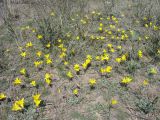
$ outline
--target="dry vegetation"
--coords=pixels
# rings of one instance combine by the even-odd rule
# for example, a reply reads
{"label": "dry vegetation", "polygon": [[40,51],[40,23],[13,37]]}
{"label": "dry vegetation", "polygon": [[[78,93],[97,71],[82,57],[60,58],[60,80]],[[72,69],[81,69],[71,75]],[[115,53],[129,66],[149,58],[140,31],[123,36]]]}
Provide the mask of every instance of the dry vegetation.
{"label": "dry vegetation", "polygon": [[160,0],[43,0],[33,1],[25,0],[22,2],[1,4],[1,12],[0,16],[3,21],[0,27],[0,120],[160,120],[160,29]]}

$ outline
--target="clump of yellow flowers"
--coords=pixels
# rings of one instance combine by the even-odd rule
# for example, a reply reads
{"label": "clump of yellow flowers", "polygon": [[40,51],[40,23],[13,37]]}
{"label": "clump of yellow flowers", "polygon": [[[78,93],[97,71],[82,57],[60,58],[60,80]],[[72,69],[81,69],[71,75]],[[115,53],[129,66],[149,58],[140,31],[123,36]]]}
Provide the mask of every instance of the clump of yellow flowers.
{"label": "clump of yellow flowers", "polygon": [[2,100],[6,99],[6,95],[4,93],[0,93],[0,100]]}
{"label": "clump of yellow flowers", "polygon": [[42,59],[41,61],[34,61],[34,65],[36,68],[40,68],[40,65],[44,64],[43,63]]}
{"label": "clump of yellow flowers", "polygon": [[48,64],[52,64],[52,60],[50,56],[50,54],[46,54],[48,55],[45,55],[46,63]]}
{"label": "clump of yellow flowers", "polygon": [[24,107],[24,98],[21,99],[16,101],[15,101],[12,107],[13,112],[14,111],[18,111],[23,109]]}
{"label": "clump of yellow flowers", "polygon": [[122,59],[119,57],[118,57],[114,60],[118,63],[121,63]]}
{"label": "clump of yellow flowers", "polygon": [[84,69],[87,69],[90,64],[91,64],[92,56],[91,55],[87,55],[87,57],[85,61],[82,65]]}
{"label": "clump of yellow flowers", "polygon": [[26,44],[26,48],[32,47],[33,45],[31,41],[27,43]]}
{"label": "clump of yellow flowers", "polygon": [[38,94],[34,94],[36,95],[33,95],[33,100],[37,108],[40,104],[41,102],[40,96],[42,95]]}
{"label": "clump of yellow flowers", "polygon": [[111,102],[112,105],[114,105],[118,104],[118,101],[116,99],[112,99]]}
{"label": "clump of yellow flowers", "polygon": [[39,40],[43,38],[43,36],[39,34],[37,35],[37,39],[39,39]]}
{"label": "clump of yellow flowers", "polygon": [[14,81],[13,84],[16,85],[21,85],[22,81],[21,79],[17,77]]}
{"label": "clump of yellow flowers", "polygon": [[151,75],[157,74],[157,69],[155,67],[151,67],[150,69],[149,67],[148,73]]}
{"label": "clump of yellow flowers", "polygon": [[51,47],[51,43],[47,43],[49,44],[46,44],[46,48],[50,48]]}
{"label": "clump of yellow flowers", "polygon": [[38,57],[41,57],[42,53],[41,51],[37,51],[36,54]]}
{"label": "clump of yellow flowers", "polygon": [[96,79],[90,79],[89,82],[90,87],[94,87],[96,83]]}
{"label": "clump of yellow flowers", "polygon": [[105,54],[101,55],[101,61],[108,61],[109,59],[110,58],[108,53],[103,53]]}
{"label": "clump of yellow flowers", "polygon": [[108,73],[110,73],[112,71],[112,67],[110,66],[105,67],[107,68],[101,68],[100,71],[102,75]]}
{"label": "clump of yellow flowers", "polygon": [[46,73],[45,76],[45,82],[49,85],[51,85],[52,75],[50,73]]}
{"label": "clump of yellow flowers", "polygon": [[26,57],[27,53],[25,52],[21,52],[20,56],[21,55],[24,59]]}
{"label": "clump of yellow flowers", "polygon": [[75,64],[74,66],[74,70],[77,72],[81,71],[80,70],[80,65],[79,64]]}
{"label": "clump of yellow flowers", "polygon": [[144,87],[145,86],[149,84],[148,80],[144,80],[143,83]]}
{"label": "clump of yellow flowers", "polygon": [[30,83],[31,85],[35,87],[36,85],[36,81],[34,80],[33,79]]}
{"label": "clump of yellow flowers", "polygon": [[132,78],[129,76],[124,77],[121,81],[121,83],[126,84],[130,83],[131,81],[132,83]]}
{"label": "clump of yellow flowers", "polygon": [[78,95],[79,91],[78,88],[75,88],[73,91],[74,96],[75,95]]}
{"label": "clump of yellow flowers", "polygon": [[137,52],[138,56],[138,58],[142,58],[143,56],[143,54],[141,50],[138,50],[138,54]]}
{"label": "clump of yellow flowers", "polygon": [[67,75],[68,78],[72,79],[73,77],[73,75],[71,71],[68,71],[66,75]]}
{"label": "clump of yellow flowers", "polygon": [[26,69],[24,68],[23,67],[20,71],[21,74],[24,75],[26,74]]}

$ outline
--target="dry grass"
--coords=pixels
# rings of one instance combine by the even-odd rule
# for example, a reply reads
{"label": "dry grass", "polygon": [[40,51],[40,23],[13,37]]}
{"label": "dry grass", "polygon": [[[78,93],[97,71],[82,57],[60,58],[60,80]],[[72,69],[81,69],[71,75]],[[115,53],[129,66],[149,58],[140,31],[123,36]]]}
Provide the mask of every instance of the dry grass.
{"label": "dry grass", "polygon": [[[159,0],[153,0],[138,1],[128,0],[101,0],[98,2],[94,0],[80,0],[76,1],[72,0],[42,0],[38,2],[28,2],[17,4],[13,7],[15,11],[9,13],[7,17],[2,14],[5,24],[1,25],[0,34],[1,45],[0,48],[0,93],[3,93],[5,96],[0,95],[0,119],[5,120],[54,120],[135,120],[159,120],[160,106],[160,70],[159,66],[160,54],[160,27]],[[24,98],[24,106],[20,106],[19,110],[12,110],[16,101]],[[32,96],[39,93],[41,95],[40,99],[40,103],[36,107]],[[100,70],[105,68],[110,65],[113,70],[104,73]],[[19,84],[15,86],[14,81],[18,77],[23,81]],[[48,73],[52,75],[47,80],[52,82],[47,84],[45,74]],[[90,61],[86,69],[82,66],[86,60]],[[79,64],[81,71],[76,72],[75,64]],[[35,66],[35,61],[43,61],[42,65]],[[133,81],[122,82],[126,76]],[[19,72],[22,68],[26,69],[25,74]],[[36,87],[30,84],[34,79],[36,83]],[[120,64],[115,60],[118,56],[121,60]],[[66,76],[69,71],[72,73],[73,77]],[[91,83],[89,79],[95,79],[97,83]],[[109,60],[105,60],[105,55],[109,55]],[[42,55],[37,55],[38,50],[42,52]],[[47,60],[52,60],[52,63],[47,64]],[[26,52],[26,56],[21,55],[22,52]],[[77,93],[73,90],[78,90]],[[29,43],[33,45],[28,46]],[[48,53],[50,56],[46,57]],[[118,48],[120,46],[123,48]]]}

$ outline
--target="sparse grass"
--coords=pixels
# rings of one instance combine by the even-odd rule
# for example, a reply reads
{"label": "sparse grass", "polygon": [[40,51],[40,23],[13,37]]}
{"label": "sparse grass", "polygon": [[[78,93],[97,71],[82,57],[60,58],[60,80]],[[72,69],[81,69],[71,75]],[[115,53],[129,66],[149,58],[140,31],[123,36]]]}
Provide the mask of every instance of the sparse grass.
{"label": "sparse grass", "polygon": [[1,46],[0,50],[0,75],[0,119],[5,120],[37,120],[35,119],[59,120],[130,120],[134,119],[155,120],[160,118],[159,114],[160,110],[160,98],[159,94],[160,90],[160,71],[159,64],[160,48],[159,35],[160,31],[159,16],[157,12],[160,7],[159,2],[155,0],[137,1],[138,2],[124,0],[123,2],[118,0],[107,1],[81,0],[76,1],[72,0],[67,0],[43,1],[30,5],[35,12],[33,18],[28,17],[24,20],[19,19],[19,23],[12,20],[13,15],[5,19],[5,24],[0,31]]}

